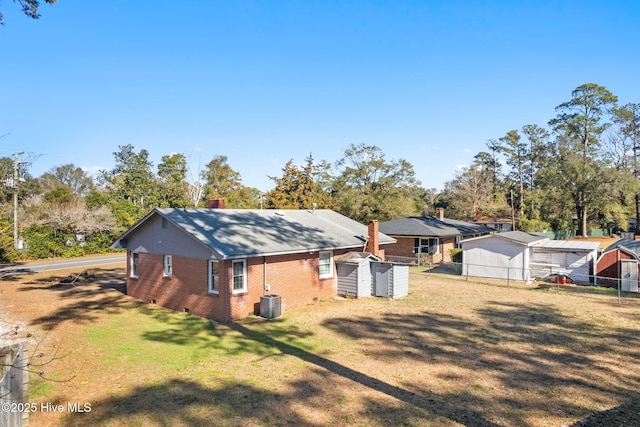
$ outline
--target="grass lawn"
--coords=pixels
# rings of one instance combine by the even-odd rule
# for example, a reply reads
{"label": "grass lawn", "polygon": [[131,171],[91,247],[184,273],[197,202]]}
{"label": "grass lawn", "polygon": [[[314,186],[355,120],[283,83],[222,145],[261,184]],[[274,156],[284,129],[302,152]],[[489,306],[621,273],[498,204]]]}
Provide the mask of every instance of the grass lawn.
{"label": "grass lawn", "polygon": [[[43,372],[44,380],[32,373],[30,387],[31,402],[64,406],[62,413],[38,411],[30,416],[30,425],[197,426],[267,426],[290,425],[321,426],[414,426],[561,426],[640,425],[640,298],[626,294],[619,302],[617,294],[570,286],[544,286],[474,280],[413,270],[410,275],[410,296],[400,299],[329,300],[286,311],[277,319],[249,318],[233,324],[220,324],[136,301],[123,294],[124,275],[121,269],[97,270],[73,284],[60,283],[59,278],[34,278],[0,282],[0,305],[6,320],[19,321],[21,336],[30,335],[33,370]],[[90,412],[69,413],[67,403],[90,404]]]}

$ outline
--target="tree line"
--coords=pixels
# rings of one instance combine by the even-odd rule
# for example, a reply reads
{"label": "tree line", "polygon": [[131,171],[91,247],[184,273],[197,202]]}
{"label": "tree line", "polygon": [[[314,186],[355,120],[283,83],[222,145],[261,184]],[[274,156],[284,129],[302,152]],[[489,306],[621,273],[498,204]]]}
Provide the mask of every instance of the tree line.
{"label": "tree line", "polygon": [[[157,166],[150,160],[150,153],[145,149],[138,150],[132,145],[119,146],[114,155],[114,168],[101,171],[94,178],[81,168],[71,164],[56,166],[36,179],[20,161],[19,185],[13,187],[16,162],[9,158],[0,158],[0,176],[7,177],[4,186],[0,186],[0,258],[8,262],[20,258],[41,258],[105,252],[116,237],[157,207],[203,208],[209,199],[224,198],[226,208],[253,209],[333,209],[364,223],[371,219],[385,220],[416,213],[422,205],[422,190],[411,165],[406,160],[388,160],[380,148],[359,143],[345,149],[341,160],[334,164],[314,160],[311,154],[300,165],[291,160],[282,168],[282,176],[270,177],[274,187],[266,192],[244,185],[240,173],[233,169],[225,155],[216,155],[205,165],[190,165],[185,154],[177,153],[162,156]],[[18,213],[20,233],[20,244],[13,239],[14,192],[18,194]]]}
{"label": "tree line", "polygon": [[479,212],[496,216],[513,217],[518,227],[526,231],[559,230],[575,230],[577,235],[586,236],[590,228],[627,229],[628,217],[636,217],[636,230],[640,224],[639,169],[640,104],[632,103],[618,106],[618,98],[605,87],[588,82],[572,91],[570,100],[555,107],[556,115],[548,123],[548,127],[530,124],[506,132],[504,136],[490,140],[486,144],[487,150],[477,154],[472,164],[458,173],[454,179],[447,183],[439,198],[456,216],[469,217]]}
{"label": "tree line", "polygon": [[[300,164],[291,159],[282,169],[281,175],[269,177],[274,187],[265,192],[244,185],[240,173],[233,169],[225,155],[216,155],[205,165],[191,165],[184,154],[176,153],[162,156],[157,167],[149,158],[149,151],[129,145],[120,146],[113,154],[115,166],[93,177],[73,163],[57,166],[39,177],[31,177],[24,166],[18,186],[0,186],[0,258],[11,261],[20,257],[36,258],[79,255],[106,251],[113,239],[156,207],[196,208],[206,206],[207,199],[224,198],[226,208],[277,209],[333,209],[363,224],[373,219],[383,221],[413,215],[432,214],[436,207],[445,207],[448,217],[469,221],[479,213],[500,218],[513,218],[517,228],[525,231],[576,230],[578,235],[586,235],[589,227],[626,227],[627,217],[639,215],[640,198],[638,158],[639,104],[617,105],[617,97],[604,87],[594,84],[585,84],[575,89],[570,100],[556,107],[557,114],[545,127],[529,124],[486,142],[487,150],[477,153],[472,164],[458,172],[441,190],[423,188],[410,163],[403,159],[389,160],[379,147],[362,143],[347,146],[338,162],[316,161],[311,154]],[[24,249],[17,249],[13,237],[13,195],[18,194],[18,218]],[[15,174],[15,162],[9,158],[0,158],[0,173],[9,178]]]}

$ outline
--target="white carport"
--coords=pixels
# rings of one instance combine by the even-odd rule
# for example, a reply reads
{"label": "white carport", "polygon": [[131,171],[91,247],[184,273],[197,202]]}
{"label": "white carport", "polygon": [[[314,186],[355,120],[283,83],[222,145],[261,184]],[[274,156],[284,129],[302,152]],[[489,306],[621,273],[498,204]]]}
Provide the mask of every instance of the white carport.
{"label": "white carport", "polygon": [[541,278],[553,274],[559,274],[568,276],[576,282],[583,283],[589,283],[594,271],[594,265],[598,255],[599,242],[549,240],[545,239],[536,243],[531,249],[531,260],[530,265],[532,278]]}

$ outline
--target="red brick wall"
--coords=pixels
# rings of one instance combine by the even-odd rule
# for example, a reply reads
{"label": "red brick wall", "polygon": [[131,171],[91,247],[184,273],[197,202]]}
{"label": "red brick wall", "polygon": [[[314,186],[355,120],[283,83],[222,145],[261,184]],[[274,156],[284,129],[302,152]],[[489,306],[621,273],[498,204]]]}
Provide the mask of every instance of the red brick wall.
{"label": "red brick wall", "polygon": [[[232,294],[231,261],[220,262],[219,275],[220,290],[218,295],[208,293],[208,260],[194,259],[173,256],[173,277],[163,277],[163,255],[139,253],[138,278],[131,278],[128,273],[127,288],[128,294],[147,302],[155,300],[158,305],[181,311],[187,308],[191,314],[223,322],[239,319],[255,313],[259,314],[260,297],[265,294],[264,287],[264,257],[259,257],[247,259],[247,292]],[[322,299],[331,298],[336,295],[336,270],[333,264],[333,277],[325,279],[319,279],[319,252],[267,257],[266,268],[266,282],[270,287],[269,294],[281,295],[282,299],[282,311],[289,307],[307,304]],[[334,257],[349,251],[342,250],[333,252]]]}
{"label": "red brick wall", "polygon": [[391,256],[414,257],[414,250],[415,240],[413,237],[409,238],[397,237],[393,237],[398,241],[395,243],[385,245],[385,255]]}
{"label": "red brick wall", "polygon": [[441,239],[440,241],[441,247],[440,260],[447,262],[450,262],[452,259],[451,254],[451,250],[455,248],[455,239],[451,238],[447,238],[449,239]]}
{"label": "red brick wall", "polygon": [[[164,277],[163,272],[163,255],[139,253],[138,278],[131,278],[129,273],[130,265],[128,267],[127,294],[146,302],[156,301],[156,304],[183,312],[185,308],[195,315],[225,322],[230,320],[228,305],[225,301],[225,289],[221,289],[219,295],[208,293],[208,260],[185,258],[173,256],[173,273],[171,277]],[[226,281],[226,269],[220,268],[219,277],[221,284]]]}
{"label": "red brick wall", "polygon": [[[385,245],[385,253],[390,256],[409,257],[413,258],[414,256],[415,238],[411,237],[393,237],[396,238],[397,242],[393,244]],[[447,262],[451,261],[451,255],[450,251],[455,248],[455,238],[444,238],[440,240],[440,253],[432,256],[431,259],[432,262],[438,262],[443,261]]]}

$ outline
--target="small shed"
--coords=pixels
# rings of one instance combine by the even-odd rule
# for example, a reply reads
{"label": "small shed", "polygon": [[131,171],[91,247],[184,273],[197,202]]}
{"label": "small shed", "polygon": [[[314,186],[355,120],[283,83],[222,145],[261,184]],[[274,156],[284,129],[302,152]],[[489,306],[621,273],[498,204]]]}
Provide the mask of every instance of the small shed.
{"label": "small shed", "polygon": [[405,296],[408,294],[409,270],[409,265],[380,262],[372,262],[372,270],[373,284],[375,296],[394,298]]}
{"label": "small shed", "polygon": [[349,252],[335,261],[337,273],[337,294],[339,295],[360,298],[372,296],[372,284],[373,282],[371,270],[371,261],[380,261],[380,258],[365,252]]}
{"label": "small shed", "polygon": [[401,264],[382,262],[380,258],[369,253],[357,252],[351,252],[344,255],[335,261],[337,273],[337,294],[350,297],[361,298],[376,296],[395,298],[404,296],[408,294],[408,276],[409,266]]}
{"label": "small shed", "polygon": [[621,239],[606,248],[597,260],[595,265],[596,277],[594,284],[599,286],[620,287],[622,291],[638,292],[639,271],[640,259],[640,241],[629,239]]}

